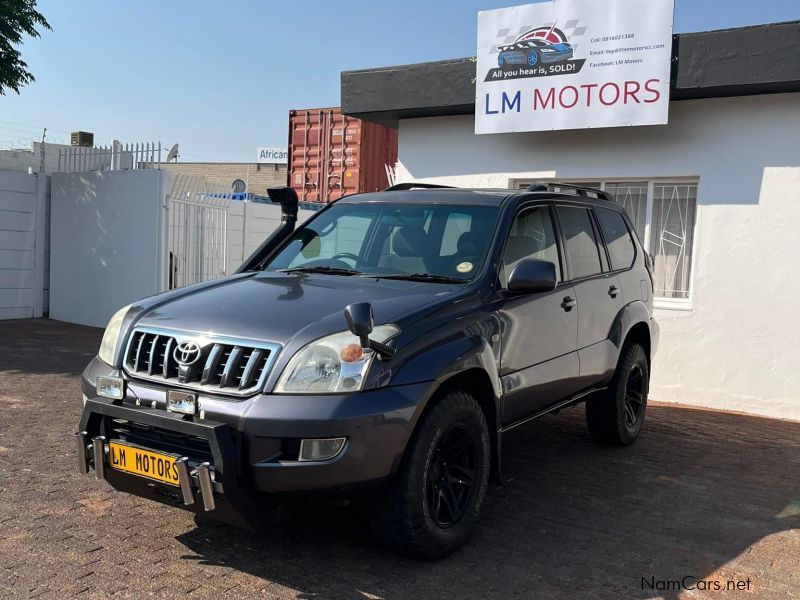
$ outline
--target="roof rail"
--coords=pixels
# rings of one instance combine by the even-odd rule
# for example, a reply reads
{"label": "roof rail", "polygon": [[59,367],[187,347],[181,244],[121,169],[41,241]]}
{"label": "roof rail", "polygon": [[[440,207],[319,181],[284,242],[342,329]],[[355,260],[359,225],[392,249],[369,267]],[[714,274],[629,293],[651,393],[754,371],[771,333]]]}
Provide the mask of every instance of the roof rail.
{"label": "roof rail", "polygon": [[551,182],[552,183],[543,184],[535,183],[528,186],[526,191],[553,191],[556,189],[571,189],[576,191],[576,195],[585,197],[589,197],[589,193],[594,194],[597,199],[609,201],[614,201],[613,196],[609,193],[599,189],[591,187],[576,185]]}
{"label": "roof rail", "polygon": [[425,183],[406,182],[408,183],[398,183],[387,188],[383,191],[397,191],[417,189],[441,189],[443,188],[452,189],[453,186]]}

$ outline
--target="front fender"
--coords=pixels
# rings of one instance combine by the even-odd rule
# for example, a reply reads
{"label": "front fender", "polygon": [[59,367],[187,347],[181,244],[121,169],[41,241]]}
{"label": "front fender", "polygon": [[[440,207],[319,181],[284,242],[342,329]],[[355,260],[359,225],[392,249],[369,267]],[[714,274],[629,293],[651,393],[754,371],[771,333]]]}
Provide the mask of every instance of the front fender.
{"label": "front fender", "polygon": [[452,377],[471,369],[478,368],[486,372],[492,384],[495,400],[499,401],[502,391],[499,373],[499,361],[491,345],[482,337],[477,335],[451,341],[428,349],[415,356],[404,364],[392,380],[392,385],[403,385],[425,381],[433,381],[439,386]]}
{"label": "front fender", "polygon": [[483,336],[474,335],[438,345],[420,353],[403,365],[394,378],[392,384],[401,385],[426,381],[431,383],[427,393],[420,401],[413,417],[414,429],[430,400],[442,386],[455,377],[466,372],[479,370],[487,375],[492,387],[492,397],[486,410],[491,410],[493,418],[488,417],[492,447],[492,476],[495,481],[501,482],[501,446],[500,419],[502,388],[499,372],[499,348],[495,349]]}

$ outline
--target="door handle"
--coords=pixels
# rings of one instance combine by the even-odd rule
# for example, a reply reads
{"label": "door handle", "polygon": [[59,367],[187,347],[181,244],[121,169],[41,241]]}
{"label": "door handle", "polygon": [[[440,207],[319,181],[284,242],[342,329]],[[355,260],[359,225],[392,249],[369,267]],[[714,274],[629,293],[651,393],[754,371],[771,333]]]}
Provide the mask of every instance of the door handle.
{"label": "door handle", "polygon": [[561,307],[567,312],[571,311],[573,307],[577,304],[576,300],[569,296],[566,296],[561,303]]}
{"label": "door handle", "polygon": [[619,288],[615,285],[611,285],[608,291],[609,296],[612,298],[616,298],[618,294],[619,290]]}

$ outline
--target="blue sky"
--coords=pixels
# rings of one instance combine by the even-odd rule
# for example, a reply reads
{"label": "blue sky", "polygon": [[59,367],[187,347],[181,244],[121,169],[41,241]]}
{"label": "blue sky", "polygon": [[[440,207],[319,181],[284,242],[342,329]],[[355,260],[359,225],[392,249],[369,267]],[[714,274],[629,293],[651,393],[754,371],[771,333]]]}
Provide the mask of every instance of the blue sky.
{"label": "blue sky", "polygon": [[[475,55],[477,11],[518,4],[511,0],[406,0],[395,2],[353,0],[327,1],[247,1],[173,0],[166,2],[128,2],[104,0],[40,0],[39,7],[54,29],[23,45],[23,56],[38,81],[15,94],[0,97],[0,148],[30,144],[47,125],[49,141],[65,142],[73,129],[93,131],[99,144],[115,138],[125,142],[160,141],[167,146],[179,141],[182,161],[255,161],[255,147],[286,145],[288,109],[339,105],[339,71]],[[800,0],[676,0],[675,32],[691,32],[800,18]]]}

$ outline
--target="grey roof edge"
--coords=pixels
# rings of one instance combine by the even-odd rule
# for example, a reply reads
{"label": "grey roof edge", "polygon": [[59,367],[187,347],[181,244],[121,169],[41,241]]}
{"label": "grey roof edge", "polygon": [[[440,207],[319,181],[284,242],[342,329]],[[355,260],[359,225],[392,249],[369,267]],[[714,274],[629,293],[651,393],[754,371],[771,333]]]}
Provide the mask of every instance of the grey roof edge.
{"label": "grey roof edge", "polygon": [[[800,90],[800,20],[690,33],[674,34],[672,47],[671,100],[679,100],[793,92]],[[396,128],[399,119],[474,113],[475,83],[475,57],[466,57],[431,62],[347,71],[341,73],[341,103],[343,113]]]}

